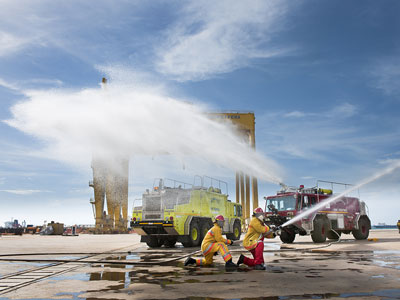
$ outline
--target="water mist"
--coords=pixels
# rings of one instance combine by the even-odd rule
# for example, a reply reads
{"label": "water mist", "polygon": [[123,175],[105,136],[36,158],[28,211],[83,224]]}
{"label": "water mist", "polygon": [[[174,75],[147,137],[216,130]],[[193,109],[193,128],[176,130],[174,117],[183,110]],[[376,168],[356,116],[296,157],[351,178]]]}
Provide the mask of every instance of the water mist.
{"label": "water mist", "polygon": [[239,136],[235,127],[231,124],[217,122],[207,117],[208,108],[201,104],[191,104],[185,101],[167,96],[158,89],[144,86],[129,86],[125,84],[111,83],[104,89],[84,89],[79,91],[59,90],[26,91],[26,98],[11,108],[13,118],[6,121],[7,124],[46,142],[45,156],[86,167],[91,160],[92,153],[105,160],[115,157],[127,157],[137,155],[173,155],[184,160],[184,156],[191,155],[212,164],[222,166],[235,171],[239,170],[268,182],[279,183],[281,179],[277,172],[279,168],[276,163],[250,148]]}

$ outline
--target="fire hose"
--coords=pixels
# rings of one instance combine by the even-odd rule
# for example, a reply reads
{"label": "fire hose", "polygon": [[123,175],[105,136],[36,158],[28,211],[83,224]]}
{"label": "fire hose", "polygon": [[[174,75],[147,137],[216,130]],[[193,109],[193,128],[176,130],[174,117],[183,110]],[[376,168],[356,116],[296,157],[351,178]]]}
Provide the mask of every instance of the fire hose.
{"label": "fire hose", "polygon": [[[146,262],[142,262],[138,261],[134,262],[124,261],[102,260],[84,260],[58,259],[29,259],[7,258],[1,258],[2,257],[27,256],[71,255],[103,255],[108,254],[113,255],[118,254],[129,255],[133,252],[127,251],[129,252],[99,253],[41,253],[9,254],[4,254],[0,255],[0,260],[1,261],[28,262],[34,262],[41,263],[39,262],[58,263],[68,263],[72,262],[77,263],[108,264],[113,265],[135,265],[139,266],[154,265],[160,265],[172,262],[183,259],[190,256],[193,256],[201,252],[201,250],[197,250],[191,253],[187,253],[181,256],[162,261]],[[326,248],[332,245],[341,241],[340,236],[336,231],[331,230],[336,233],[338,237],[338,241],[331,242],[326,245],[302,249],[297,248],[283,249],[264,250],[264,252],[285,252],[296,251],[309,252],[317,249]],[[231,252],[243,252],[243,249],[233,250],[232,248]],[[145,251],[148,253],[159,253],[159,251]],[[241,243],[244,241],[240,239],[237,243]]]}

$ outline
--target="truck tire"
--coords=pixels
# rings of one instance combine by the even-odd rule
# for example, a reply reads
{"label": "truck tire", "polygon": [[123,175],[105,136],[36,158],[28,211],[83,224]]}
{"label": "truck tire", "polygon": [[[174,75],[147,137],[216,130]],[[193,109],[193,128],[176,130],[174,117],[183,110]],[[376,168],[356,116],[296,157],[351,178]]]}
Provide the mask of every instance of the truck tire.
{"label": "truck tire", "polygon": [[228,239],[233,240],[239,240],[241,235],[241,229],[240,222],[236,220],[234,223],[233,228],[233,232],[226,235]]}
{"label": "truck tire", "polygon": [[202,242],[207,233],[210,228],[211,228],[208,222],[206,222],[202,224],[200,232],[201,232],[201,240]]}
{"label": "truck tire", "polygon": [[326,241],[327,233],[330,229],[327,221],[326,218],[322,217],[316,217],[314,220],[314,229],[312,233],[311,234],[312,239],[314,243],[322,243]]}
{"label": "truck tire", "polygon": [[363,240],[368,238],[369,234],[370,224],[368,219],[364,217],[361,217],[358,222],[358,225],[359,229],[354,229],[352,232],[353,235],[355,239],[359,240]]}
{"label": "truck tire", "polygon": [[[335,231],[330,230],[329,232],[328,230],[327,237],[330,240],[338,240],[340,238],[341,234],[341,232],[340,231],[333,232]],[[337,232],[337,234],[335,233]]]}
{"label": "truck tire", "polygon": [[282,229],[280,236],[281,241],[284,243],[293,243],[294,239],[295,241],[295,237],[296,233],[289,229]]}
{"label": "truck tire", "polygon": [[155,236],[150,236],[146,242],[147,245],[152,248],[157,248],[162,246],[163,242],[162,240]]}
{"label": "truck tire", "polygon": [[201,240],[201,232],[199,227],[199,223],[195,220],[192,220],[190,226],[188,241],[182,243],[184,247],[195,247],[199,245]]}
{"label": "truck tire", "polygon": [[165,247],[169,248],[173,248],[175,245],[177,241],[177,238],[175,237],[167,237],[166,239],[165,237],[164,243]]}

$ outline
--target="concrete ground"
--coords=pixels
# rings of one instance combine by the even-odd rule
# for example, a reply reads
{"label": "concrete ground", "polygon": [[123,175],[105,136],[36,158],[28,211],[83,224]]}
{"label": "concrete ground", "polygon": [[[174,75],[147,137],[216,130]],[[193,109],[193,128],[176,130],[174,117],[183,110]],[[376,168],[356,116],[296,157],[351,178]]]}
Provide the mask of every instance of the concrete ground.
{"label": "concrete ground", "polygon": [[[114,252],[116,254],[96,255],[87,258],[92,263],[59,265],[55,267],[62,272],[33,282],[27,274],[44,274],[49,263],[0,261],[0,299],[176,299],[332,299],[400,299],[400,233],[396,230],[371,230],[369,240],[357,241],[350,235],[344,235],[339,243],[314,244],[309,236],[297,237],[293,245],[282,244],[278,238],[265,241],[265,251],[264,256],[267,269],[263,271],[257,271],[243,266],[235,272],[225,272],[223,259],[216,255],[214,266],[206,268],[190,267],[183,267],[184,256],[199,249],[197,248],[184,248],[179,244],[173,249],[162,248],[157,250],[148,249],[146,245],[140,243],[140,237],[135,234],[125,235],[82,235],[74,237],[25,235],[21,236],[4,236],[0,238],[0,255],[22,253],[38,253],[47,254],[39,257],[48,259],[73,259],[82,258],[90,253]],[[240,245],[230,247],[235,262],[241,253],[249,255]],[[30,270],[42,266],[42,270],[11,277],[8,275],[25,270]],[[139,262],[146,264],[138,266],[121,264],[112,264],[112,262]],[[7,284],[14,284],[23,286],[7,293]],[[22,258],[39,259],[38,256],[28,255]],[[63,253],[57,255],[51,253]]]}

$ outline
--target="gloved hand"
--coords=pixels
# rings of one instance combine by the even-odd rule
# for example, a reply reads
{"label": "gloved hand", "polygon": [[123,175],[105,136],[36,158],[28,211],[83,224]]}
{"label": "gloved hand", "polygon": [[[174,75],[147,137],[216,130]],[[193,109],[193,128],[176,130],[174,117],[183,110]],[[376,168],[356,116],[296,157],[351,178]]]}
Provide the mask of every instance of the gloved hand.
{"label": "gloved hand", "polygon": [[281,226],[276,226],[278,227],[275,227],[272,229],[274,233],[275,236],[280,236],[282,228]]}
{"label": "gloved hand", "polygon": [[230,240],[230,245],[233,245],[234,244],[233,240]]}

